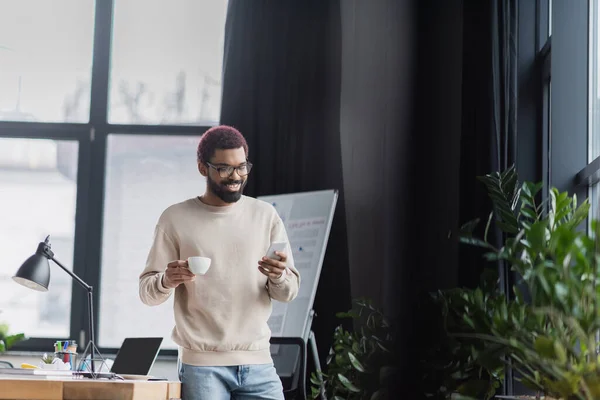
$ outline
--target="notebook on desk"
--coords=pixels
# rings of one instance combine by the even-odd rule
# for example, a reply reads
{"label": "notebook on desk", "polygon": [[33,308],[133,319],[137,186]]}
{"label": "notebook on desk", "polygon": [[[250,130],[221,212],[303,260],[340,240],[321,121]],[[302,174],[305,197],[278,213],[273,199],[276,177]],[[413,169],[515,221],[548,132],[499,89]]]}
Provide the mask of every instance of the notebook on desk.
{"label": "notebook on desk", "polygon": [[0,375],[10,375],[12,376],[17,375],[21,375],[41,377],[63,377],[67,378],[73,376],[73,371],[69,370],[47,370],[39,368],[0,368]]}

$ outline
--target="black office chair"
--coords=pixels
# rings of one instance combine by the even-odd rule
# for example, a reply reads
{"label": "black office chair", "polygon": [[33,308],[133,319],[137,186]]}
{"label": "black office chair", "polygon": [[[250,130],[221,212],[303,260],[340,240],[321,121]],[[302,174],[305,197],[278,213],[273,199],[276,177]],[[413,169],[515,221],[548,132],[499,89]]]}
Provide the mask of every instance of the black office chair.
{"label": "black office chair", "polygon": [[307,370],[307,353],[306,342],[301,338],[279,337],[272,337],[270,341],[271,345],[293,345],[299,347],[300,354],[299,367],[297,371],[295,371],[290,388],[286,389],[284,386],[284,395],[286,399],[298,399],[307,400],[306,388],[305,386]]}
{"label": "black office chair", "polygon": [[7,361],[1,361],[0,359],[0,368],[14,368],[13,364]]}

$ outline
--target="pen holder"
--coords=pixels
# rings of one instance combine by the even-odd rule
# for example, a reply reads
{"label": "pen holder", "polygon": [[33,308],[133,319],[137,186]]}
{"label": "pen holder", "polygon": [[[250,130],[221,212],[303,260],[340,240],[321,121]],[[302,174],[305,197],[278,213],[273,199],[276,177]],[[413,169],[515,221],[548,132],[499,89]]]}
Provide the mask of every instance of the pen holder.
{"label": "pen holder", "polygon": [[75,370],[77,365],[77,353],[73,352],[66,351],[62,351],[60,352],[56,352],[54,353],[55,357],[59,359],[69,366],[70,371],[71,370]]}
{"label": "pen holder", "polygon": [[65,341],[57,341],[54,345],[54,349],[55,353],[61,352],[76,353],[77,351],[77,345],[76,341],[72,340],[67,340]]}

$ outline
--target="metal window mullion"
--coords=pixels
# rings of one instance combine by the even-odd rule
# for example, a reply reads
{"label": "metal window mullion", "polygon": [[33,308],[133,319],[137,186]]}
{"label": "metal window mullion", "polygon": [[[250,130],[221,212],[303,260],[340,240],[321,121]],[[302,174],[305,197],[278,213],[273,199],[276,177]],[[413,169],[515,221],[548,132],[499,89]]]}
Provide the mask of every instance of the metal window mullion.
{"label": "metal window mullion", "polygon": [[[89,130],[86,134],[89,139],[85,177],[87,183],[85,187],[87,201],[84,206],[85,240],[79,259],[78,269],[83,279],[94,288],[94,321],[96,342],[99,342],[99,333],[100,273],[101,239],[106,146],[109,82],[114,0],[96,1],[95,15],[94,42],[90,102]],[[73,295],[73,301],[81,305],[77,314],[72,317],[73,322],[79,321],[78,326],[73,326],[74,333],[84,332],[86,340],[90,338],[87,310],[87,294],[77,288]],[[82,343],[83,347],[88,344]]]}
{"label": "metal window mullion", "polygon": [[86,135],[89,130],[89,124],[44,123],[24,122],[12,122],[6,121],[0,123],[0,137],[9,138],[53,139],[58,140],[77,140]]}
{"label": "metal window mullion", "polygon": [[109,124],[106,129],[110,134],[143,135],[163,135],[170,136],[174,135],[187,136],[199,136],[210,127],[208,126],[194,126],[184,125],[180,126],[176,125],[125,125]]}

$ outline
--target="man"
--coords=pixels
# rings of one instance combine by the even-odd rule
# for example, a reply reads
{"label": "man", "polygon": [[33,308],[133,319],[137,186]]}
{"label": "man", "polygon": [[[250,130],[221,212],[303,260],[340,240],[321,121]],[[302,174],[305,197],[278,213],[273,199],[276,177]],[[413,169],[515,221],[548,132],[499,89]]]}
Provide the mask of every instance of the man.
{"label": "man", "polygon": [[[174,308],[175,326],[171,336],[179,347],[180,360],[179,375],[182,382],[182,396],[184,400],[256,399],[284,399],[281,382],[274,368],[270,352],[270,331],[267,324],[271,311],[271,299],[288,303],[298,294],[300,275],[295,267],[284,224],[274,208],[269,204],[242,194],[252,165],[248,160],[248,147],[244,138],[236,129],[226,126],[210,128],[202,137],[197,150],[198,169],[207,182],[205,194],[171,206],[162,213],[155,228],[154,239],[144,271],[140,274],[139,291],[141,301],[150,306],[160,305],[174,292]],[[206,275],[195,276],[188,268],[187,257],[202,256],[213,260]],[[271,243],[285,240],[288,244],[286,252],[277,253],[278,260],[265,257]]]}

